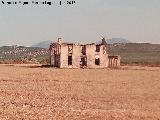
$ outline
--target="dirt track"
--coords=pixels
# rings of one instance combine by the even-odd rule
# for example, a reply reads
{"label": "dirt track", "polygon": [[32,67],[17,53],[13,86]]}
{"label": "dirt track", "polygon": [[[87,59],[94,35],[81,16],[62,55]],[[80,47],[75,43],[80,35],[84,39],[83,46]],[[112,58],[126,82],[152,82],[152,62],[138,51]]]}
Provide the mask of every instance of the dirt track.
{"label": "dirt track", "polygon": [[6,119],[11,120],[49,120],[93,120],[160,120],[160,68],[131,68],[127,67],[123,69],[119,70],[99,69],[63,69],[41,68],[32,68],[13,66],[0,66],[0,120]]}

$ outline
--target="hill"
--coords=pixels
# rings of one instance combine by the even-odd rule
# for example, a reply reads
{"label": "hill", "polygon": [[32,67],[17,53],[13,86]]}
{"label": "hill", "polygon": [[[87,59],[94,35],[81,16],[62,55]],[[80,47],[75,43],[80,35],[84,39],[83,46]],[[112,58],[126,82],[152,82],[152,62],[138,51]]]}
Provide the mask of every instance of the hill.
{"label": "hill", "polygon": [[107,42],[109,44],[122,43],[130,43],[132,42],[128,40],[123,38],[114,38],[110,39],[107,39],[106,43]]}
{"label": "hill", "polygon": [[0,63],[46,63],[49,58],[48,49],[43,48],[33,47],[17,46],[3,46],[1,47],[0,48]]}
{"label": "hill", "polygon": [[43,41],[41,42],[33,45],[30,47],[34,47],[45,48],[49,48],[50,43],[52,43],[52,41]]}
{"label": "hill", "polygon": [[145,64],[155,65],[160,64],[160,44],[156,44],[142,43],[129,43],[125,44],[117,44],[109,45],[109,54],[120,55],[121,57],[121,62],[124,64],[143,64],[147,65]]}

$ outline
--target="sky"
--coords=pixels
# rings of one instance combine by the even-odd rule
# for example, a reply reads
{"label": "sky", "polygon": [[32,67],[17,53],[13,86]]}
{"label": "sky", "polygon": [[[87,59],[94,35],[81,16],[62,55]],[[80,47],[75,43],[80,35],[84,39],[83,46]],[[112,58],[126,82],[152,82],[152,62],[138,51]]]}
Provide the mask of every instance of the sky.
{"label": "sky", "polygon": [[[124,38],[134,42],[160,43],[160,0],[75,0],[76,3],[72,5],[67,5],[66,0],[62,0],[63,3],[60,7],[59,2],[61,0],[50,0],[55,4],[51,5],[36,5],[32,4],[21,6],[23,5],[9,5],[3,4],[0,0],[0,46],[5,45],[21,45],[30,46],[36,43],[43,41],[56,41],[60,36],[64,41],[86,43],[90,43],[95,42],[101,39],[101,35],[107,38]],[[21,1],[19,0],[2,0],[5,1]],[[34,1],[32,0],[21,0],[24,1]],[[34,0],[37,1],[44,1],[42,0]]]}

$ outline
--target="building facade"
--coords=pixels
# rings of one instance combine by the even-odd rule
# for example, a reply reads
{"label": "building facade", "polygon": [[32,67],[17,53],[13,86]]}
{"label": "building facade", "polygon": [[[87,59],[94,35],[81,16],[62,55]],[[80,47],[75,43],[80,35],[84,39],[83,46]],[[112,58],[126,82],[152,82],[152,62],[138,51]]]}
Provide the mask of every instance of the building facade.
{"label": "building facade", "polygon": [[[50,65],[55,66],[53,67],[64,68],[106,68],[112,66],[110,61],[113,61],[111,57],[109,57],[107,50],[107,45],[102,42],[99,44],[91,43],[93,44],[82,44],[68,43],[62,42],[61,37],[60,39],[59,37],[58,42],[51,43],[50,48]],[[114,66],[119,66],[120,62],[117,61],[116,65]],[[118,60],[117,58],[116,60]]]}

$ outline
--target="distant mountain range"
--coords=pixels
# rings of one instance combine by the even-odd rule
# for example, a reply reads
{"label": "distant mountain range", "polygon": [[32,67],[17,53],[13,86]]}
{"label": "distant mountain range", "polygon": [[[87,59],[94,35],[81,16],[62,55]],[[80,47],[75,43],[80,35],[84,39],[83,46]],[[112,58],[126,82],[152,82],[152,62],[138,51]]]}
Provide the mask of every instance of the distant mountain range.
{"label": "distant mountain range", "polygon": [[32,47],[47,48],[49,48],[49,45],[53,42],[51,41],[43,41],[41,42],[40,42],[31,46]]}
{"label": "distant mountain range", "polygon": [[111,38],[113,39],[108,39],[105,41],[109,44],[122,43],[130,43],[132,42],[128,40],[123,38]]}
{"label": "distant mountain range", "polygon": [[[120,43],[132,43],[130,41],[123,38],[114,38],[110,39],[108,39],[105,41],[109,44]],[[32,47],[46,48],[49,48],[50,43],[52,43],[52,41],[43,41],[41,42],[40,42],[31,46]]]}

